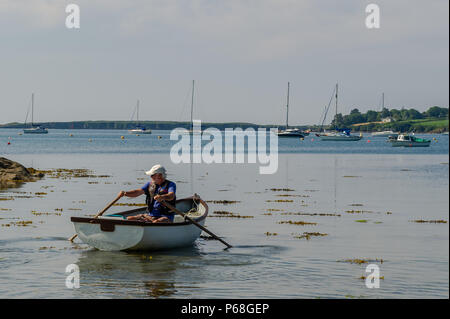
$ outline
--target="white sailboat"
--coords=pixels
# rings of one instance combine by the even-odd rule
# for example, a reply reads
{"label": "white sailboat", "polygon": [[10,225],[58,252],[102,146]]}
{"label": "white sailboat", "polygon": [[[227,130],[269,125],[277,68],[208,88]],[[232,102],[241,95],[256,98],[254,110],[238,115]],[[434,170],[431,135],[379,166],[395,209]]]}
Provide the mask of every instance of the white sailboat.
{"label": "white sailboat", "polygon": [[[385,131],[374,132],[373,131],[372,136],[377,137],[392,137],[396,138],[398,135],[398,133],[396,133],[391,130],[383,130]],[[385,107],[384,102],[385,100],[385,96],[383,91],[382,96],[382,111]]]}
{"label": "white sailboat", "polygon": [[286,118],[286,129],[284,130],[278,130],[277,134],[279,138],[280,137],[289,137],[304,138],[305,135],[300,129],[296,128],[289,128],[288,124],[289,100],[289,94],[290,84],[288,81],[287,101],[287,106],[286,104],[287,109]]}
{"label": "white sailboat", "polygon": [[[37,125],[35,126],[33,122],[34,118],[34,93],[32,93],[32,97],[31,110],[32,114],[31,127],[29,128],[25,128],[23,131],[24,134],[47,134],[48,132],[49,131],[45,128],[39,125]],[[26,122],[27,118],[25,121],[25,125],[26,123]]]}
{"label": "white sailboat", "polygon": [[134,129],[130,129],[128,132],[132,134],[151,134],[151,130],[139,125],[139,100],[137,100],[137,104],[136,108],[137,116],[136,126]]}
{"label": "white sailboat", "polygon": [[[350,130],[348,129],[338,129],[336,130],[331,132],[327,132],[315,134],[322,140],[325,141],[357,141],[362,139],[362,133],[358,136],[350,134]],[[338,113],[338,84],[336,84],[335,93],[336,111],[335,111],[336,116]]]}

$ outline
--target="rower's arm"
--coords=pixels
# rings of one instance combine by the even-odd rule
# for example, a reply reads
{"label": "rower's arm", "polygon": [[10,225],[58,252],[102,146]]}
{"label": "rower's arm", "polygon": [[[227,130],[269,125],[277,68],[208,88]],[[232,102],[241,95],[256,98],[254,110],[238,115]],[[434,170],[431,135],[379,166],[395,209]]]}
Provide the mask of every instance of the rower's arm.
{"label": "rower's arm", "polygon": [[122,198],[122,196],[131,197],[137,197],[144,194],[145,192],[141,189],[135,189],[137,190],[126,191],[122,191],[118,194],[120,194]]}
{"label": "rower's arm", "polygon": [[174,199],[175,198],[175,194],[174,192],[170,192],[170,193],[162,195],[157,195],[153,198],[155,198],[155,200],[160,201],[170,201]]}

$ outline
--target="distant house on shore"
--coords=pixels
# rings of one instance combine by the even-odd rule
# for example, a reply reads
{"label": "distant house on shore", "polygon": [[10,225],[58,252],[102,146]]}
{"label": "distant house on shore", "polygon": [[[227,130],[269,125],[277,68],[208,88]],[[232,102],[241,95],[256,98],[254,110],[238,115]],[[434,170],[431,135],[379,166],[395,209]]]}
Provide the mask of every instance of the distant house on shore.
{"label": "distant house on shore", "polygon": [[382,118],[382,123],[388,123],[392,122],[392,118],[390,117],[385,117],[387,118]]}

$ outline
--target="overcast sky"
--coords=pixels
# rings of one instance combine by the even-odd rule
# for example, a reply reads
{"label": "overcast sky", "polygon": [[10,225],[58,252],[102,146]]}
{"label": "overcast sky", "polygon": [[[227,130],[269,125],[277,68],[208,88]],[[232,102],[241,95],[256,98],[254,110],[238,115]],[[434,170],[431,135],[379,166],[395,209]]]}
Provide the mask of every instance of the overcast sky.
{"label": "overcast sky", "polygon": [[[449,4],[448,0],[324,1],[274,0],[0,0],[0,123],[23,122],[30,104],[31,92],[35,92],[35,121],[110,120],[130,120],[137,98],[141,101],[140,120],[189,120],[191,80],[196,79],[195,118],[210,122],[239,121],[263,124],[285,124],[287,82],[291,81],[290,124],[317,124],[337,82],[340,86],[339,111],[345,114],[356,107],[363,111],[380,108],[382,91],[386,93],[386,106],[390,108],[410,107],[423,111],[434,105],[448,107],[449,99]],[[81,29],[67,29],[65,6],[70,3],[78,4],[81,11]],[[366,29],[366,6],[370,3],[377,3],[381,10],[380,29]]]}

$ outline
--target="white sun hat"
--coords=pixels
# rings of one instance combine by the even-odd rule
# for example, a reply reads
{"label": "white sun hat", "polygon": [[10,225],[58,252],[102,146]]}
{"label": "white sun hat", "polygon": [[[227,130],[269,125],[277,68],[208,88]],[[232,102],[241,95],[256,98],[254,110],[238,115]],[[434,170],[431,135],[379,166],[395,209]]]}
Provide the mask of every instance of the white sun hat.
{"label": "white sun hat", "polygon": [[163,177],[166,177],[166,170],[162,165],[158,164],[156,165],[155,165],[148,171],[144,174],[151,176],[155,174],[159,173],[163,175]]}

